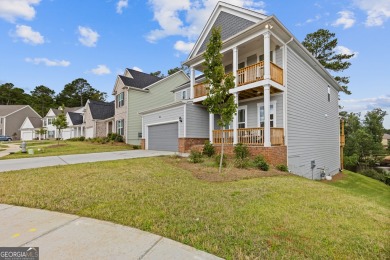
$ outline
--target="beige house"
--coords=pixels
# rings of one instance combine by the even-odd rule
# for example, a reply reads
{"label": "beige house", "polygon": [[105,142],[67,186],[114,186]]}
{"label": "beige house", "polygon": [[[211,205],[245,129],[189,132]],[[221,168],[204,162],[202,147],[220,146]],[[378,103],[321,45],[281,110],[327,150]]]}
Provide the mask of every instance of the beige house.
{"label": "beige house", "polygon": [[83,122],[85,127],[85,132],[84,134],[85,138],[105,137],[109,133],[113,132],[114,126],[115,102],[108,102],[96,101],[88,100],[86,104],[83,118]]}
{"label": "beige house", "polygon": [[390,142],[389,139],[390,141],[390,134],[384,134],[382,138],[382,145],[385,147],[387,147],[389,142]]}
{"label": "beige house", "polygon": [[39,114],[33,109],[28,105],[0,105],[0,135],[5,135],[10,136],[17,140],[21,139],[21,134],[20,129],[27,116],[28,117],[37,117],[41,118]]}
{"label": "beige house", "polygon": [[44,137],[42,135],[40,138],[39,134],[35,133],[42,127],[42,118],[40,117],[26,117],[20,129],[21,133],[21,140],[26,141],[42,138]]}

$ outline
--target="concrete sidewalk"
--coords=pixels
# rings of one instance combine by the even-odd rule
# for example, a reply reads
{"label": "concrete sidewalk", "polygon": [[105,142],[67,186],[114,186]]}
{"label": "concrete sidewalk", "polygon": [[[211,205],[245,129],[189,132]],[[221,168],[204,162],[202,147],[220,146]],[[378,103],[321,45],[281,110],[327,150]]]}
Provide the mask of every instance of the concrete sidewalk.
{"label": "concrete sidewalk", "polygon": [[4,151],[0,151],[0,157],[6,156],[10,154],[12,152],[16,152],[20,150],[20,144],[8,143],[3,142],[0,144],[7,145],[8,147],[7,149],[6,147]]}
{"label": "concrete sidewalk", "polygon": [[3,247],[16,247],[20,246],[33,247],[39,247],[40,259],[199,259],[222,259],[215,256],[163,237],[129,227],[83,217],[55,212],[0,204],[0,245]]}
{"label": "concrete sidewalk", "polygon": [[44,157],[37,157],[16,159],[0,160],[0,172],[4,172],[8,171],[25,169],[38,168],[50,166],[73,164],[92,162],[117,160],[134,158],[151,157],[167,155],[174,155],[175,152],[162,151],[144,150],[131,150],[129,151],[105,152],[101,153],[78,154],[70,155],[54,156]]}

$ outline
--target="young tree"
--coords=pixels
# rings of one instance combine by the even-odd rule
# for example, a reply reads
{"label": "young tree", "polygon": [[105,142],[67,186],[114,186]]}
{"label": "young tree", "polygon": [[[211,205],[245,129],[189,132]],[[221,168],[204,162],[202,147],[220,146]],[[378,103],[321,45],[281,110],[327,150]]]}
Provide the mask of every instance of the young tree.
{"label": "young tree", "polygon": [[46,129],[41,127],[38,131],[37,129],[35,133],[38,135],[39,135],[39,140],[42,140],[42,136],[45,136],[47,132],[47,131]]}
{"label": "young tree", "polygon": [[[302,43],[306,48],[325,68],[334,72],[341,72],[349,68],[351,64],[348,60],[352,58],[355,54],[341,54],[343,53],[336,54],[335,50],[337,46],[338,42],[335,33],[332,33],[328,30],[324,29],[320,29],[315,32],[307,34],[303,42]],[[339,83],[345,93],[349,95],[351,93],[348,89],[349,77],[343,76],[334,76],[335,80]]]}
{"label": "young tree", "polygon": [[220,162],[219,171],[221,174],[224,151],[224,132],[225,126],[231,122],[237,110],[237,105],[234,100],[234,96],[229,93],[230,89],[234,88],[235,84],[234,80],[234,76],[230,73],[226,75],[222,61],[223,56],[220,52],[222,47],[221,32],[221,28],[213,28],[211,36],[204,55],[205,60],[204,65],[204,73],[206,80],[210,87],[206,98],[202,104],[206,106],[209,113],[221,115],[217,122],[222,130],[221,157]]}
{"label": "young tree", "polygon": [[59,134],[57,140],[58,138],[58,144],[59,146],[59,141],[62,137],[62,130],[68,127],[68,126],[65,113],[64,110],[64,106],[63,104],[61,113],[52,121],[52,125],[54,125],[57,129]]}

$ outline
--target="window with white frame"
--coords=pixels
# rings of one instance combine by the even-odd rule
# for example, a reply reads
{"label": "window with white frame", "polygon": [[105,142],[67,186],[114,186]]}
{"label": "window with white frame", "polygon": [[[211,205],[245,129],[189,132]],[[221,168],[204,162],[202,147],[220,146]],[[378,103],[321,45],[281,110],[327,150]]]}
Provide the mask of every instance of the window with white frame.
{"label": "window with white frame", "polygon": [[332,101],[331,100],[330,91],[330,86],[328,86],[328,102]]}
{"label": "window with white frame", "polygon": [[44,128],[46,125],[47,127],[47,122],[44,118],[43,123]]}
{"label": "window with white frame", "polygon": [[122,93],[118,94],[116,98],[117,98],[117,107],[121,107],[124,106],[124,92],[120,92]]}
{"label": "window with white frame", "polygon": [[237,111],[238,128],[246,128],[247,118],[247,107],[245,106],[241,106],[243,107],[239,107]]}
{"label": "window with white frame", "polygon": [[117,134],[122,135],[123,137],[124,133],[124,119],[120,119],[122,120],[117,120],[116,122],[116,126]]}
{"label": "window with white frame", "polygon": [[[276,101],[272,101],[270,104],[270,127],[276,127]],[[265,115],[264,107],[264,103],[258,103],[258,123],[259,127],[264,127]]]}
{"label": "window with white frame", "polygon": [[189,98],[188,95],[188,91],[189,90],[186,89],[182,90],[182,99],[184,100]]}
{"label": "window with white frame", "polygon": [[48,138],[54,138],[55,136],[55,131],[48,131],[47,134],[48,134]]}
{"label": "window with white frame", "polygon": [[[262,55],[259,55],[259,62],[262,61],[264,61],[264,54],[260,54]],[[270,51],[270,61],[273,62],[273,51]]]}
{"label": "window with white frame", "polygon": [[52,118],[48,118],[47,121],[47,125],[52,125],[53,118],[52,120]]}

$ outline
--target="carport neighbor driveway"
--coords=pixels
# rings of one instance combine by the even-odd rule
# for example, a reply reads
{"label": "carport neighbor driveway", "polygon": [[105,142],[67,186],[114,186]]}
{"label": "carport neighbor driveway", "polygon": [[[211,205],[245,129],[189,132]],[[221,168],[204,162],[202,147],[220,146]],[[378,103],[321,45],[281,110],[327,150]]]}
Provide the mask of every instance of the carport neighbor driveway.
{"label": "carport neighbor driveway", "polygon": [[174,155],[174,152],[163,151],[143,150],[131,150],[129,151],[105,152],[101,153],[78,154],[70,155],[54,156],[44,157],[38,157],[17,159],[1,160],[0,163],[0,172],[4,172],[8,171],[36,168],[51,166],[73,164],[93,162],[136,158],[149,157],[161,156],[166,155]]}

